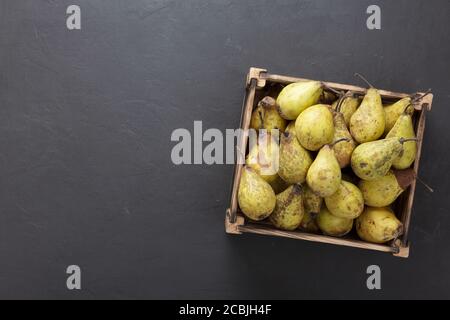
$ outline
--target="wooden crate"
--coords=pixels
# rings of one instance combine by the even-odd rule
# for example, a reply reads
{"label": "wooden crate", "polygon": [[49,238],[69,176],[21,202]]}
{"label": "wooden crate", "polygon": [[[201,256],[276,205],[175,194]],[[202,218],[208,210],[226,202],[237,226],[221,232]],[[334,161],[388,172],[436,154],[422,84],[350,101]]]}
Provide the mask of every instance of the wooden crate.
{"label": "wooden crate", "polygon": [[[395,256],[407,258],[409,254],[409,243],[408,238],[416,181],[397,199],[395,207],[397,215],[404,225],[404,234],[397,239],[385,244],[375,244],[366,242],[353,237],[339,238],[316,234],[307,233],[300,231],[282,231],[265,222],[250,222],[239,209],[237,196],[243,165],[236,163],[232,185],[230,206],[226,212],[225,225],[226,233],[233,234],[251,233],[276,236],[332,244],[347,246],[390,253]],[[256,106],[259,100],[267,94],[273,86],[308,80],[295,77],[270,74],[265,69],[255,68],[250,68],[246,83],[246,93],[243,105],[240,127],[245,130],[249,128],[252,111]],[[417,155],[413,167],[416,176],[418,171],[426,118],[426,112],[431,110],[433,95],[429,94],[422,99],[415,107],[413,119],[418,140],[417,147]],[[350,85],[328,82],[324,82],[327,86],[337,90],[352,91],[362,94],[366,92],[365,88]],[[410,94],[379,90],[383,101],[394,101],[410,95]],[[237,150],[246,150],[248,141],[245,134],[237,144]]]}

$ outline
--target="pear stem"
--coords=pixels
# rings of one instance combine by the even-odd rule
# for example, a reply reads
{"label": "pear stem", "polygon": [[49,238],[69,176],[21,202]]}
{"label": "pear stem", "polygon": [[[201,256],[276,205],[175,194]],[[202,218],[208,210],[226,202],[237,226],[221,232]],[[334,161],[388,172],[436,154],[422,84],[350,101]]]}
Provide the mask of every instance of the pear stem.
{"label": "pear stem", "polygon": [[261,123],[261,128],[264,128],[264,119],[261,111],[258,111],[259,116]]}
{"label": "pear stem", "polygon": [[346,98],[350,97],[349,95],[345,94],[343,95],[342,95],[337,104],[336,108],[336,112],[342,113],[341,112],[341,107],[344,102]]}
{"label": "pear stem", "polygon": [[321,82],[322,87],[338,95],[338,96],[342,96],[344,93],[335,89],[332,88],[327,85],[323,82]]}
{"label": "pear stem", "polygon": [[406,114],[409,107],[412,106],[412,103],[409,103],[404,109],[402,113],[405,114]]}
{"label": "pear stem", "polygon": [[344,141],[348,142],[351,140],[348,138],[342,138],[340,139],[339,139],[335,141],[329,145],[331,148],[335,146],[337,144]]}
{"label": "pear stem", "polygon": [[399,142],[402,144],[406,143],[404,142],[414,141],[418,141],[418,139],[416,138],[403,138],[403,137],[399,139]]}
{"label": "pear stem", "polygon": [[434,191],[434,189],[433,189],[427,184],[422,180],[415,174],[414,174],[416,179],[430,192],[433,193]]}
{"label": "pear stem", "polygon": [[374,87],[365,77],[358,73],[355,73],[354,76],[358,77],[366,83],[370,88],[374,88]]}

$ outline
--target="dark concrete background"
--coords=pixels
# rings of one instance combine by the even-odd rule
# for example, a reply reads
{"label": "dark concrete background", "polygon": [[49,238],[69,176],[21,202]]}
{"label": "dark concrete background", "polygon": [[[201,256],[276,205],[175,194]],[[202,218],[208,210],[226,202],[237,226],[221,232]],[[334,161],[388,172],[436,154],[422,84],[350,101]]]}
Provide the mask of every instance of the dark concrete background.
{"label": "dark concrete background", "polygon": [[[207,1],[33,0],[12,1],[0,0],[0,298],[403,298],[450,298],[449,170],[450,72],[449,1],[273,1],[212,0]],[[432,89],[435,95],[433,109],[428,118],[420,174],[436,191],[431,194],[418,184],[410,236],[412,243],[411,256],[407,261],[385,254],[342,247],[252,235],[228,236],[224,233],[223,220],[229,197],[232,166],[176,166],[171,163],[171,133],[176,128],[192,129],[194,120],[202,120],[205,128],[233,128],[238,126],[245,74],[250,66],[264,67],[275,73],[332,81],[361,84],[352,74],[357,70],[379,87],[404,92]],[[73,263],[82,267],[82,291],[67,291],[65,268]],[[367,6],[378,3],[382,9],[382,31],[369,31],[365,26]],[[68,31],[65,25],[68,4],[79,4],[82,10],[82,31]],[[367,291],[365,269],[373,263],[382,268],[382,291]]]}

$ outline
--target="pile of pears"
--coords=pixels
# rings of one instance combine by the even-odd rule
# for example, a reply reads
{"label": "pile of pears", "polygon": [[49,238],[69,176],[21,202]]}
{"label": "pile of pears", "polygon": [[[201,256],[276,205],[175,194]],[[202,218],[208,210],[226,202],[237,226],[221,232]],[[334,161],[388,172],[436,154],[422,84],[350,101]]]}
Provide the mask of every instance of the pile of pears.
{"label": "pile of pears", "polygon": [[[303,81],[286,85],[278,95],[264,97],[253,111],[250,127],[263,135],[267,143],[253,146],[249,151],[241,177],[238,193],[238,200],[241,211],[252,221],[267,221],[282,230],[292,231],[298,229],[304,232],[319,233],[329,236],[342,237],[354,230],[362,240],[373,243],[385,243],[402,235],[403,227],[393,210],[395,201],[416,178],[411,167],[417,154],[417,142],[412,117],[417,97],[409,97],[383,104],[379,91],[371,86],[364,93],[338,92],[317,81]],[[265,170],[276,162],[278,171]],[[279,137],[272,136],[272,129],[278,129]]]}

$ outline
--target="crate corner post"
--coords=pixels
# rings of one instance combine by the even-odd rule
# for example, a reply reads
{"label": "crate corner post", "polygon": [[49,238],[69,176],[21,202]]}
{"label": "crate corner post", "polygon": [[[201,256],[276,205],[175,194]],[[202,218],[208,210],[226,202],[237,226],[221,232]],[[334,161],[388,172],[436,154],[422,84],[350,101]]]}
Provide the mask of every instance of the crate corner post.
{"label": "crate corner post", "polygon": [[234,222],[232,222],[231,211],[229,208],[226,213],[225,220],[225,230],[227,234],[242,234],[238,227],[244,225],[244,218],[241,216],[237,215]]}

